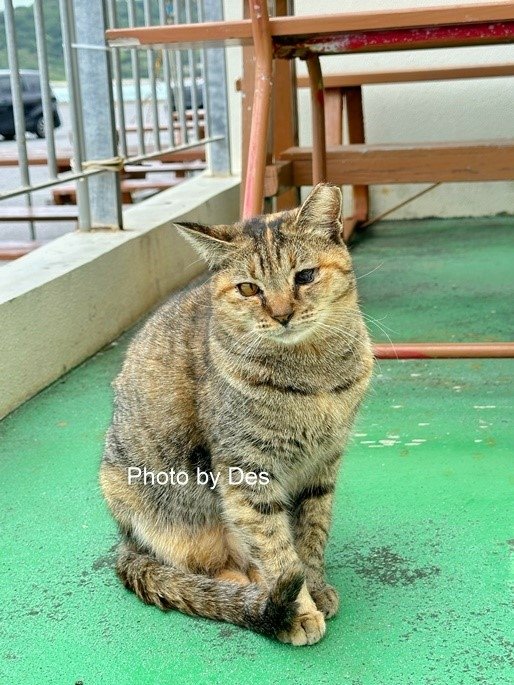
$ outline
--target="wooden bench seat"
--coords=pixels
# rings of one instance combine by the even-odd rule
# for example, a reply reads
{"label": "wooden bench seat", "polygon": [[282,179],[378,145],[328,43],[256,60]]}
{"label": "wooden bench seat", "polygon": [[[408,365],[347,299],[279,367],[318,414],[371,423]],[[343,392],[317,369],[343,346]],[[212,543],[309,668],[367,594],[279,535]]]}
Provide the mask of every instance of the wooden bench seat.
{"label": "wooden bench seat", "polygon": [[[121,188],[122,202],[130,205],[133,201],[133,193],[141,191],[158,191],[167,189],[178,184],[181,180],[176,179],[162,180],[136,179],[126,179],[121,182]],[[76,204],[76,188],[75,184],[67,184],[55,188],[52,192],[55,205]]]}
{"label": "wooden bench seat", "polygon": [[0,203],[0,221],[9,222],[48,221],[73,221],[78,219],[78,210],[76,206],[57,206],[45,205],[28,207],[26,206],[6,206]]}
{"label": "wooden bench seat", "polygon": [[[326,90],[341,89],[366,85],[371,85],[433,81],[452,80],[514,76],[514,64],[501,64],[496,65],[465,65],[457,67],[450,67],[422,69],[375,71],[323,74],[323,85]],[[298,88],[309,88],[309,80],[307,76],[298,76],[297,81]],[[235,84],[237,92],[241,90],[241,79],[237,79]]]}
{"label": "wooden bench seat", "polygon": [[[399,183],[461,182],[513,180],[514,174],[514,140],[492,140],[451,143],[356,144],[327,148],[327,175],[334,184],[365,185]],[[276,167],[267,167],[266,192],[273,196],[278,189],[291,183],[295,187],[312,185],[312,149],[296,147],[282,151],[280,158],[291,163],[290,170],[284,164],[275,172]]]}
{"label": "wooden bench seat", "polygon": [[11,261],[19,258],[27,254],[37,248],[40,247],[42,243],[35,241],[2,241],[0,244],[0,261]]}
{"label": "wooden bench seat", "polygon": [[[167,152],[164,152],[153,159],[168,163],[169,162],[182,162],[186,163],[191,161],[200,160],[205,161],[205,146],[199,146],[199,147]],[[0,150],[0,167],[19,167],[19,159],[17,150],[11,148],[8,150]],[[57,164],[59,173],[70,170],[70,161],[73,155],[71,149],[66,149],[56,150],[57,158]],[[29,166],[44,166],[48,164],[48,158],[45,150],[39,150],[33,151],[28,149],[28,160]],[[130,157],[138,155],[138,149],[132,145],[127,152]],[[149,153],[153,150],[152,144],[145,147]]]}
{"label": "wooden bench seat", "polygon": [[195,160],[190,162],[176,162],[153,164],[146,163],[135,165],[127,165],[124,169],[124,174],[128,177],[133,177],[137,176],[142,177],[149,173],[173,173],[178,177],[184,177],[188,172],[203,171],[206,167],[206,163],[200,160]]}
{"label": "wooden bench seat", "polygon": [[[447,67],[439,68],[377,71],[371,71],[355,73],[323,74],[323,84],[325,89],[344,88],[367,85],[420,82],[433,81],[469,79],[514,76],[514,64],[497,64],[493,65],[465,65],[457,67]],[[297,78],[297,85],[302,88],[309,87],[308,76]]]}
{"label": "wooden bench seat", "polygon": [[73,221],[78,220],[78,207],[75,205],[38,205],[30,207],[24,206],[7,206],[0,204],[0,221],[12,223],[38,221],[38,222]]}

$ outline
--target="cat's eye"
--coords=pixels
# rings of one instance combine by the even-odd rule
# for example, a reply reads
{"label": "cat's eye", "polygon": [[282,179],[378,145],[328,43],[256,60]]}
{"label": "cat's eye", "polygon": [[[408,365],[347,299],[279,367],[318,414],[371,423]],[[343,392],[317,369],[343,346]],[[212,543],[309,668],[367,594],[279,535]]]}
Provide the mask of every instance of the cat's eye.
{"label": "cat's eye", "polygon": [[307,284],[313,282],[315,275],[316,269],[313,268],[309,269],[305,269],[300,271],[295,274],[295,284],[300,285]]}
{"label": "cat's eye", "polygon": [[254,283],[249,282],[245,282],[237,285],[239,292],[245,297],[249,297],[257,295],[261,289]]}

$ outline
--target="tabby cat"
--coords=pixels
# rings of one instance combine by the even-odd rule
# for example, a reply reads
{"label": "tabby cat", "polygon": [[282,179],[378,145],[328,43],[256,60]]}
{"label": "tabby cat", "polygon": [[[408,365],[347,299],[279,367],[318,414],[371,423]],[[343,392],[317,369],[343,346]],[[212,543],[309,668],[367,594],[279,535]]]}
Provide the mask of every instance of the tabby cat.
{"label": "tabby cat", "polygon": [[253,218],[231,226],[182,224],[178,230],[199,249],[214,273],[202,285],[171,297],[148,321],[130,345],[120,376],[115,381],[115,408],[101,467],[101,487],[122,534],[116,568],[121,581],[145,602],[243,626],[296,645],[315,644],[325,634],[325,621],[338,611],[338,592],[325,581],[324,552],[329,530],[334,486],[343,448],[372,372],[373,359],[368,335],[357,303],[356,282],[348,252],[341,238],[341,192],[335,185],[319,184],[299,209]]}

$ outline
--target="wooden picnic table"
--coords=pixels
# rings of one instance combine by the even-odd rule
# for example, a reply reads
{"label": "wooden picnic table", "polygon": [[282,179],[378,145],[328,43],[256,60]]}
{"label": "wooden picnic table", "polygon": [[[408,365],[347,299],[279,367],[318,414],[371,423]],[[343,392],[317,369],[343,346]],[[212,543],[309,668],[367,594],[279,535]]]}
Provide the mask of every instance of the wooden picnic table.
{"label": "wooden picnic table", "polygon": [[[154,158],[166,163],[179,162],[194,162],[198,160],[205,160],[205,146],[197,147],[178,151],[166,152]],[[57,163],[59,173],[70,170],[71,166],[72,150],[68,148],[63,148],[56,151]],[[18,152],[14,149],[5,151],[0,149],[0,167],[4,167],[19,166]],[[48,164],[48,159],[45,150],[30,151],[30,145],[28,148],[28,162],[30,166],[44,166]],[[137,148],[132,147],[128,149],[129,156],[136,156],[138,152]],[[149,144],[146,151],[150,151],[154,148]]]}
{"label": "wooden picnic table", "polygon": [[[499,2],[415,8],[301,16],[278,16],[269,18],[269,29],[276,57],[305,57],[306,53],[335,54],[421,48],[448,47],[458,44],[472,45],[511,42],[514,36],[514,6],[513,2]],[[251,18],[237,21],[211,22],[111,29],[105,33],[110,46],[143,46],[162,47],[172,45],[181,48],[189,48],[200,42],[205,45],[246,46],[254,43]]]}
{"label": "wooden picnic table", "polygon": [[[200,42],[205,45],[228,45],[254,46],[256,78],[251,74],[253,67],[246,68],[249,75],[244,85],[246,110],[243,114],[243,134],[248,151],[244,166],[246,176],[243,216],[251,216],[261,211],[264,192],[265,171],[267,160],[266,142],[271,111],[273,61],[298,57],[306,60],[309,71],[313,122],[312,183],[326,178],[327,166],[325,138],[324,89],[318,55],[405,50],[510,43],[514,42],[514,3],[505,1],[444,6],[302,16],[277,16],[269,18],[262,0],[248,3],[250,18],[234,21],[112,29],[105,33],[110,46],[164,47],[190,48]],[[273,113],[276,137],[288,141],[293,149],[297,123],[290,120],[287,132],[287,117]],[[283,69],[280,81],[281,103],[290,115],[294,110],[287,89],[287,75]],[[288,5],[282,0],[277,0],[277,15],[284,14]],[[279,158],[277,145],[273,143],[274,157]],[[289,83],[289,90],[294,89],[294,83]]]}
{"label": "wooden picnic table", "polygon": [[[509,1],[306,16],[286,16],[288,3],[284,0],[275,0],[276,17],[268,18],[267,0],[250,0],[246,6],[249,17],[239,21],[111,29],[106,34],[110,46],[191,48],[202,42],[203,46],[243,45],[245,71],[242,88],[245,96],[243,109],[244,193],[242,212],[244,219],[262,212],[266,172],[270,159],[275,167],[277,192],[282,186],[307,185],[330,180],[340,183],[348,182],[352,156],[354,174],[350,182],[363,184],[392,182],[388,175],[394,161],[395,182],[409,182],[420,164],[425,167],[422,176],[417,171],[416,182],[430,180],[432,172],[437,180],[477,180],[476,170],[481,171],[481,180],[514,179],[514,143],[510,141],[480,141],[474,144],[426,144],[422,146],[371,146],[364,144],[364,127],[361,102],[350,92],[349,126],[351,142],[362,144],[332,148],[327,154],[324,101],[325,93],[319,55],[428,49],[514,43],[514,3]],[[311,95],[313,144],[310,149],[298,149],[294,69],[280,65],[297,57],[306,61]],[[493,343],[488,343],[486,353],[512,355],[513,345],[501,350]],[[466,345],[458,344],[452,348],[451,356],[466,356]],[[272,108],[274,77],[281,106]],[[270,121],[274,136],[268,148]],[[412,160],[421,154],[424,159],[416,165]],[[377,179],[376,170],[382,170],[383,176]],[[367,159],[372,159],[374,168],[370,169]]]}

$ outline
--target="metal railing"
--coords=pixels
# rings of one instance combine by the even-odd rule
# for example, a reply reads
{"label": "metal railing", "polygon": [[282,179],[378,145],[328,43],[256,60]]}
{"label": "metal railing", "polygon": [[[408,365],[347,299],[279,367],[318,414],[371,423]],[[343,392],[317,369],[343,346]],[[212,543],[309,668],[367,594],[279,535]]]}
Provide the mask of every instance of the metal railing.
{"label": "metal railing", "polygon": [[[45,136],[48,179],[31,183],[31,160],[26,131],[13,0],[5,0],[4,16],[18,162],[21,180],[21,186],[0,191],[0,201],[25,194],[29,208],[33,191],[75,181],[79,226],[83,231],[95,227],[122,227],[120,173],[125,166],[172,154],[179,160],[181,151],[205,146],[209,167],[212,173],[230,173],[225,57],[223,49],[171,51],[163,49],[109,48],[105,41],[105,29],[124,25],[135,26],[222,19],[222,0],[59,0],[63,53],[71,121],[71,150],[58,150],[54,130],[54,115],[48,55],[45,39],[45,21],[43,0],[34,0],[33,9]],[[62,172],[62,158],[69,154],[71,171]],[[35,228],[31,222],[31,237],[35,239]],[[130,89],[134,99],[126,97]]]}

